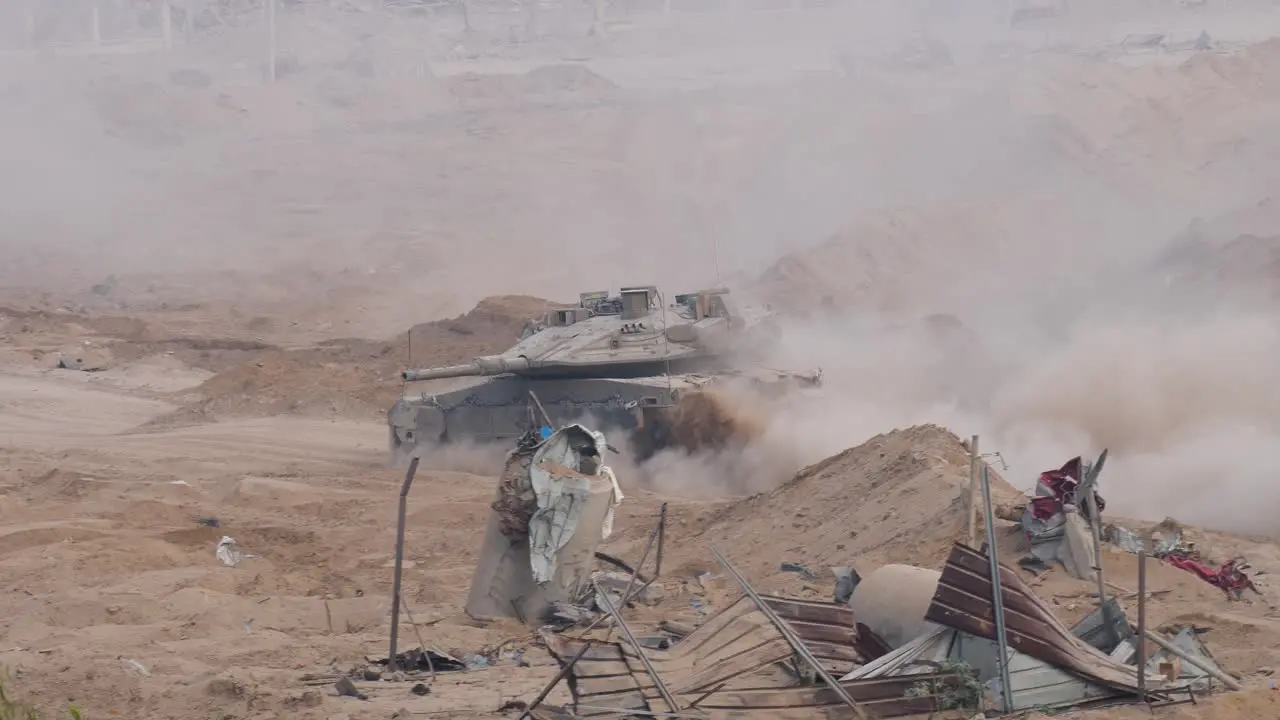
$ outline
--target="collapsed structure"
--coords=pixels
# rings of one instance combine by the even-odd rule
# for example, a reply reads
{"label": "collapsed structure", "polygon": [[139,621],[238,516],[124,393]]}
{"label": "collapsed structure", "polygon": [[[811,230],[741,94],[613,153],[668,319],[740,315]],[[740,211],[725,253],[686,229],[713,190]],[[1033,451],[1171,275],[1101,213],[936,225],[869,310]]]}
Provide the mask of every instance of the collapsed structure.
{"label": "collapsed structure", "polygon": [[[768,717],[791,718],[836,718],[901,717],[950,710],[976,711],[998,706],[1002,688],[988,558],[981,552],[956,543],[942,572],[918,575],[927,581],[906,586],[899,602],[872,619],[845,605],[757,595],[744,584],[745,593],[667,651],[625,642],[604,642],[549,636],[548,648],[567,668],[576,717],[694,710],[709,718]],[[1011,710],[1080,708],[1136,697],[1140,684],[1134,630],[1126,620],[1106,626],[1102,609],[1067,629],[1010,566],[1000,565],[1001,593],[1009,633],[1005,655],[1010,681]],[[1189,627],[1164,643],[1145,663],[1145,694],[1150,700],[1170,702],[1174,693],[1207,690],[1212,678],[1225,677]],[[841,673],[838,690],[815,678],[815,667],[805,667],[804,654],[829,671]],[[860,592],[872,589],[874,574],[853,591],[855,609]],[[903,643],[902,629],[911,627],[922,631]],[[924,616],[917,616],[921,591],[927,591]],[[877,625],[901,643],[896,644],[877,632]],[[1115,617],[1125,618],[1114,598]],[[664,707],[670,695],[679,707]]]}
{"label": "collapsed structure", "polygon": [[[697,717],[868,718],[960,711],[964,717],[989,708],[1011,712],[1039,709],[1051,712],[1142,699],[1149,703],[1171,703],[1209,689],[1215,681],[1235,690],[1240,684],[1218,667],[1192,627],[1174,627],[1172,637],[1150,631],[1141,618],[1135,628],[1119,598],[1100,593],[1100,607],[1069,628],[1014,568],[992,560],[988,550],[954,542],[941,571],[891,562],[862,577],[847,567],[832,568],[837,577],[836,602],[828,603],[759,594],[719,551],[711,551],[742,587],[742,594],[692,630],[673,634],[669,644],[638,641],[620,614],[610,615],[625,630],[620,640],[549,635],[546,643],[567,676],[574,703],[561,711],[546,709],[537,717],[581,717],[625,714],[690,713]],[[1059,469],[1041,474],[1034,496],[1021,509],[1034,572],[1050,561],[1066,564],[1069,574],[1103,583],[1098,559],[1100,514],[1105,505],[1095,491],[1106,453],[1094,464],[1075,458]],[[883,460],[885,443],[877,438],[871,444]],[[938,441],[940,450],[960,442],[948,432],[949,442]],[[813,477],[809,468],[796,479]]]}
{"label": "collapsed structure", "polygon": [[767,316],[757,317],[734,302],[727,290],[717,289],[676,296],[669,304],[654,286],[626,287],[616,296],[606,291],[582,293],[578,305],[551,310],[541,323],[528,327],[523,339],[502,355],[478,357],[470,364],[404,371],[406,383],[457,378],[463,385],[443,392],[407,391],[387,413],[391,449],[397,459],[413,455],[419,443],[512,441],[530,431],[583,421],[607,433],[624,432],[640,461],[665,447],[688,447],[691,434],[697,436],[697,445],[726,446],[742,440],[742,429],[718,422],[704,423],[717,429],[714,433],[696,433],[696,423],[682,422],[683,409],[696,406],[700,412],[715,411],[715,403],[706,403],[704,389],[738,382],[771,392],[820,384],[820,374],[777,371],[755,364],[753,356],[768,328]]}
{"label": "collapsed structure", "polygon": [[[981,465],[972,448],[938,426],[919,426],[883,435],[807,469],[782,488],[734,504],[699,535],[741,593],[716,599],[716,609],[708,612],[701,573],[688,603],[704,619],[696,626],[662,619],[655,633],[623,612],[638,603],[657,607],[670,598],[654,580],[661,579],[668,507],[665,503],[634,567],[596,550],[611,528],[622,494],[613,472],[603,461],[610,448],[602,432],[571,424],[546,435],[530,429],[508,456],[497,490],[466,610],[474,618],[513,617],[535,628],[561,670],[523,709],[521,718],[566,719],[599,716],[810,719],[933,716],[971,718],[977,712],[1059,711],[1138,701],[1154,705],[1183,702],[1218,685],[1240,690],[1240,682],[1220,668],[1198,636],[1203,628],[1174,624],[1153,631],[1145,623],[1145,572],[1139,575],[1137,624],[1118,596],[1105,593],[1100,560],[1102,502],[1095,489],[1106,453],[1094,464],[1075,459],[1041,476],[1033,498],[1004,515],[1026,520],[1026,540],[1042,561],[1011,568],[993,557],[994,522],[981,549],[956,540],[974,507],[964,499],[956,469]],[[717,536],[715,525],[743,528],[739,512],[799,499],[837,506],[836,486],[858,494],[878,514],[872,495],[960,490],[954,498],[917,499],[917,515],[906,522],[919,526],[919,512],[929,513],[938,533],[909,536],[933,558],[932,540],[947,535],[941,571],[890,560],[863,576],[848,566],[833,566],[835,602],[761,593],[714,545],[724,542],[746,558],[755,550],[736,533]],[[1099,606],[1070,627],[1063,623],[1020,571],[1043,572],[1042,563],[1062,560],[1066,542],[1079,543],[1072,556],[1098,585]],[[426,645],[390,661],[418,672],[469,667]],[[850,512],[835,508],[825,528],[838,523],[840,540],[873,533],[871,526],[849,531]],[[1068,519],[1086,505],[1092,545],[1072,535]],[[572,701],[561,708],[543,704],[553,687],[566,681]],[[908,536],[892,529],[862,548],[903,544]],[[867,488],[837,476],[842,463],[858,471]],[[801,563],[783,562],[780,570],[817,578]],[[600,558],[626,573],[603,572],[594,566]],[[983,472],[984,504],[990,513],[990,485]],[[645,564],[657,549],[652,569]]]}

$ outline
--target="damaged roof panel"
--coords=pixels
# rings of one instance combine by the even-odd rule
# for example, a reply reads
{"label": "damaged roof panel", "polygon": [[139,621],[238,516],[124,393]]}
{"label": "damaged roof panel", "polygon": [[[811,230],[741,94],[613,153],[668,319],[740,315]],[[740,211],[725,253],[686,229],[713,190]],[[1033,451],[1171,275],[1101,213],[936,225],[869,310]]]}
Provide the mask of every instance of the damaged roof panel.
{"label": "damaged roof panel", "polygon": [[765,601],[773,611],[791,627],[813,653],[833,673],[842,674],[861,664],[875,659],[887,653],[889,649],[883,640],[864,625],[856,622],[853,611],[846,605],[762,595],[761,599]]}
{"label": "damaged roof panel", "polygon": [[[793,659],[794,651],[783,636],[749,598],[742,597],[719,612],[668,651],[644,650],[662,681],[683,706],[698,702],[698,709],[714,719],[750,716],[764,718],[854,718],[854,712],[826,685],[802,685],[796,676],[780,669]],[[603,714],[591,708],[666,709],[653,679],[646,672],[635,649],[624,642],[602,643],[551,636],[547,638],[548,648],[564,664],[587,642],[590,646],[568,677],[579,715]],[[954,674],[867,679],[840,683],[874,717],[895,717],[935,711],[938,705],[936,689],[961,682]],[[847,653],[854,643],[852,613],[840,606],[768,597],[766,601],[799,633],[834,640],[845,638]],[[918,686],[929,691],[907,698],[907,690]]]}
{"label": "damaged roof panel", "polygon": [[[1012,569],[1001,564],[1001,580],[1008,640],[1012,647],[1032,657],[1117,690],[1133,692],[1137,689],[1136,668],[1116,662],[1075,637]],[[927,620],[980,637],[994,639],[996,634],[991,599],[990,565],[986,555],[960,544],[955,544],[942,574],[937,591],[926,615]],[[1158,687],[1150,681],[1149,688]]]}

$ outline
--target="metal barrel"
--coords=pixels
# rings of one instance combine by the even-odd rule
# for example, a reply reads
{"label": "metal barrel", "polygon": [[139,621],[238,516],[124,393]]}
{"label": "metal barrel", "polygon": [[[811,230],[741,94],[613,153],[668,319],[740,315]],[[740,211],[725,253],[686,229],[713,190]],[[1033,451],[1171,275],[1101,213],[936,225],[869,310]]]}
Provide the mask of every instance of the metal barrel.
{"label": "metal barrel", "polygon": [[402,373],[402,378],[408,382],[447,378],[482,376],[488,376],[521,371],[528,369],[530,364],[526,357],[481,356],[475,359],[472,363],[459,365],[407,370]]}

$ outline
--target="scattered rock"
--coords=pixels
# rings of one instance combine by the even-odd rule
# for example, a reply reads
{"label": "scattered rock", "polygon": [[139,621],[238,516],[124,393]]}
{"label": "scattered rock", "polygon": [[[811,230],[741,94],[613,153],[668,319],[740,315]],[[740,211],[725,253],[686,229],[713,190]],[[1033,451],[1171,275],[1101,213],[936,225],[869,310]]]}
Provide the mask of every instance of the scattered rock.
{"label": "scattered rock", "polygon": [[418,696],[424,696],[430,693],[430,688],[426,685],[422,683],[416,683],[411,689],[411,693]]}
{"label": "scattered rock", "polygon": [[363,676],[366,681],[380,681],[382,678],[382,673],[378,670],[372,667],[366,667],[363,672]]}
{"label": "scattered rock", "polygon": [[660,584],[654,583],[639,594],[638,598],[642,604],[653,606],[660,604],[665,598],[665,592],[664,587]]}
{"label": "scattered rock", "polygon": [[368,700],[367,696],[356,688],[353,681],[348,677],[343,676],[335,684],[335,688],[339,696],[354,697],[361,700]]}
{"label": "scattered rock", "polygon": [[206,687],[206,691],[209,695],[230,698],[236,698],[243,697],[245,693],[245,689],[243,685],[232,678],[219,677],[210,680]]}

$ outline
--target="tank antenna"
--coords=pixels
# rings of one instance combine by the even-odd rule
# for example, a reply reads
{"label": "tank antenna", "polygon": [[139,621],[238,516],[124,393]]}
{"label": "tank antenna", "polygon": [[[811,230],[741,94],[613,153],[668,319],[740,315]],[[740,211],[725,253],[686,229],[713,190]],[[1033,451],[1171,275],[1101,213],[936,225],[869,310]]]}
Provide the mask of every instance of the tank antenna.
{"label": "tank antenna", "polygon": [[665,300],[665,295],[659,290],[658,295],[661,307],[663,328],[662,333],[662,338],[664,359],[665,375],[668,393],[668,400],[670,399],[671,391],[671,367],[669,351],[669,345],[666,331],[667,329],[667,304]]}

